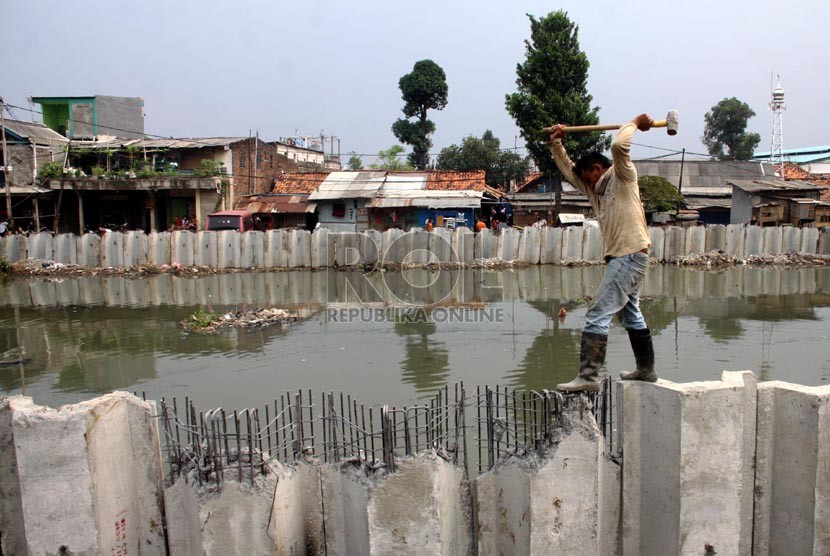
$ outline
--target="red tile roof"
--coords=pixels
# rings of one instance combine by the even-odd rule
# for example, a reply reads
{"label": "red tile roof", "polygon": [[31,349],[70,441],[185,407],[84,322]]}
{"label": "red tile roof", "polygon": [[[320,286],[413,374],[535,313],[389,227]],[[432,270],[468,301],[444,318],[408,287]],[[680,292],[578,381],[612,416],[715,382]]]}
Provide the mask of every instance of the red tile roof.
{"label": "red tile roof", "polygon": [[328,176],[331,172],[314,172],[312,173],[289,173],[283,174],[277,177],[271,192],[276,193],[307,194],[314,192],[317,188]]}
{"label": "red tile roof", "polygon": [[444,190],[459,191],[461,190],[484,191],[486,187],[485,176],[485,171],[479,171],[464,172],[448,171],[433,171],[427,172],[427,177],[426,190]]}
{"label": "red tile roof", "polygon": [[524,183],[519,186],[516,191],[518,193],[528,192],[538,179],[543,176],[543,172],[530,172],[526,177]]}
{"label": "red tile roof", "polygon": [[796,164],[789,162],[784,164],[783,172],[785,180],[797,180],[807,182],[819,186],[823,186],[826,188],[822,191],[820,199],[824,202],[830,202],[830,174],[812,174],[802,168]]}

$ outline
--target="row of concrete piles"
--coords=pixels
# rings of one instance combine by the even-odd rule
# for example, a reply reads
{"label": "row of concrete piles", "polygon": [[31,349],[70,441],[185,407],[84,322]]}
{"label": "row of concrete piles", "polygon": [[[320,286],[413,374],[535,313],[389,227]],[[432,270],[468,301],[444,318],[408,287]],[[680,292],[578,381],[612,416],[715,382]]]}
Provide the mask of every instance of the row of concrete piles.
{"label": "row of concrete piles", "polygon": [[[320,307],[325,304],[355,302],[355,297],[366,302],[401,303],[402,298],[409,303],[460,302],[499,302],[517,299],[580,299],[591,295],[602,277],[603,268],[598,266],[565,267],[552,265],[529,267],[515,273],[492,269],[449,270],[434,272],[429,269],[411,269],[404,272],[341,272],[331,269],[306,274],[300,280],[293,272],[227,273],[206,273],[198,278],[162,273],[137,280],[127,277],[105,275],[72,277],[60,280],[16,280],[0,282],[0,306],[24,306],[47,307],[61,306],[210,305],[243,305],[278,307]],[[655,265],[647,272],[641,293],[643,297],[676,297],[680,299],[725,298],[830,293],[830,275],[824,268],[756,267],[743,266],[724,272],[690,271],[686,268],[672,265]]]}
{"label": "row of concrete piles", "polygon": [[314,460],[287,468],[270,461],[271,472],[252,486],[227,481],[221,490],[199,489],[183,480],[163,489],[158,432],[153,405],[120,392],[58,410],[33,405],[27,397],[5,398],[0,405],[0,544],[3,554],[166,554],[450,554],[620,554],[624,555],[719,554],[757,555],[830,553],[830,387],[807,387],[779,382],[757,383],[753,373],[725,372],[720,382],[625,384],[617,388],[620,452],[610,454],[583,399],[571,399],[548,443],[539,450],[513,455],[470,482],[463,471],[431,452],[400,461],[394,474],[372,471],[356,460],[324,465]]}
{"label": "row of concrete piles", "polygon": [[[419,229],[405,233],[399,230],[332,233],[324,228],[313,233],[303,230],[272,230],[267,232],[205,231],[195,233],[180,231],[170,233],[112,232],[102,236],[40,233],[28,236],[12,235],[0,239],[0,254],[11,263],[26,259],[53,260],[62,264],[80,265],[92,268],[124,268],[145,265],[177,265],[225,269],[318,268],[366,265],[426,265],[430,263],[472,265],[479,261],[499,261],[506,264],[566,264],[574,262],[599,263],[603,258],[603,242],[597,227],[541,228],[527,227],[523,229],[509,228],[496,235],[487,230],[474,234],[465,227],[452,231],[440,228],[428,233]],[[719,250],[738,259],[766,253],[773,254],[796,252],[811,254],[830,254],[830,233],[811,228],[717,225],[706,227],[679,228],[651,228],[651,258],[661,261]]]}

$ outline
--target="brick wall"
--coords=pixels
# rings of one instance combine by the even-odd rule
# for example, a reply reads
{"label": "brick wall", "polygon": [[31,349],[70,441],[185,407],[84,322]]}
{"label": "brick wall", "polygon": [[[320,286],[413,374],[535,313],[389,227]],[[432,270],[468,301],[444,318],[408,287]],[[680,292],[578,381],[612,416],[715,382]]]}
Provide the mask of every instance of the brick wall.
{"label": "brick wall", "polygon": [[233,207],[243,195],[261,194],[270,192],[275,178],[279,175],[286,172],[296,172],[298,168],[297,164],[283,156],[278,154],[275,147],[255,138],[250,138],[231,145],[232,155],[232,169],[234,192]]}

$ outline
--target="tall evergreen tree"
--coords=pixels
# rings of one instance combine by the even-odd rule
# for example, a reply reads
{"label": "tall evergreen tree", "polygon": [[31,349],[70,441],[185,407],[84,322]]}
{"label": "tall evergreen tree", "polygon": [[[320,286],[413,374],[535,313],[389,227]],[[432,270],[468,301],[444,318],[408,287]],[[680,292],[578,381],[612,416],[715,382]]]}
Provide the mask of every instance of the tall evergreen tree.
{"label": "tall evergreen tree", "polygon": [[[400,142],[413,146],[409,157],[410,162],[416,169],[425,170],[429,162],[429,149],[433,145],[429,136],[435,131],[435,124],[427,118],[427,109],[441,110],[447,105],[448,87],[444,70],[432,60],[422,60],[415,63],[412,72],[401,77],[399,85],[405,105],[402,110],[407,119],[398,119],[392,126],[393,133]],[[409,121],[414,117],[416,121]]]}
{"label": "tall evergreen tree", "polygon": [[[587,91],[587,83],[589,63],[586,54],[579,49],[578,28],[568,17],[563,9],[538,19],[530,14],[531,38],[525,41],[526,49],[525,61],[517,65],[517,92],[506,95],[506,108],[520,129],[530,154],[541,171],[547,175],[560,175],[547,145],[548,136],[541,131],[544,127],[559,123],[574,125],[597,125],[599,107],[591,107],[592,97]],[[605,137],[599,132],[566,135],[562,142],[574,160],[591,151],[608,149],[611,137]]]}

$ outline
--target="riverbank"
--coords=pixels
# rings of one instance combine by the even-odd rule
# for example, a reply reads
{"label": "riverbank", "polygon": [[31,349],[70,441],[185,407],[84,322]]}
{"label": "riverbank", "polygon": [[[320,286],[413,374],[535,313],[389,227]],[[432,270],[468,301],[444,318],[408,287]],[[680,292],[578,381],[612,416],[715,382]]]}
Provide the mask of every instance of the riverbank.
{"label": "riverbank", "polygon": [[[474,234],[466,228],[453,230],[439,229],[429,232],[417,229],[405,233],[399,230],[351,232],[284,230],[239,233],[235,231],[151,233],[135,232],[112,232],[104,236],[43,233],[0,238],[0,255],[10,264],[25,263],[14,270],[25,275],[101,273],[144,275],[157,272],[180,274],[297,269],[334,269],[473,268],[504,269],[538,265],[557,265],[568,266],[604,264],[602,236],[598,228],[528,228],[507,228],[496,235],[486,230]],[[731,264],[784,265],[825,264],[830,256],[830,232],[815,228],[765,228],[737,225],[679,228],[650,228],[649,258],[660,263],[678,261],[685,265],[720,266]]]}
{"label": "riverbank", "polygon": [[[119,268],[109,267],[102,268],[60,263],[53,260],[27,259],[9,265],[8,277],[28,277],[113,276],[136,278],[165,274],[184,277],[196,277],[219,274],[262,272],[285,272],[315,270],[319,269],[274,267],[270,268],[220,268],[200,266],[183,266],[177,263],[159,265],[145,264]],[[740,266],[757,267],[820,267],[830,265],[830,255],[813,254],[796,252],[772,254],[759,254],[746,257],[735,257],[720,250],[706,253],[675,257],[662,264],[702,268],[719,268]],[[432,271],[445,270],[472,269],[503,270],[524,268],[535,265],[519,261],[504,261],[500,259],[479,259],[469,263],[454,262],[417,264],[387,263],[378,262],[372,265],[337,266],[334,271],[400,271],[410,269],[423,269]],[[564,260],[558,263],[547,263],[551,266],[572,267],[604,265],[604,261]],[[657,259],[651,259],[651,264],[661,264]]]}

